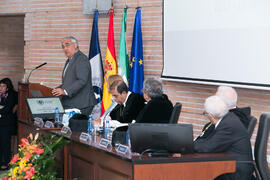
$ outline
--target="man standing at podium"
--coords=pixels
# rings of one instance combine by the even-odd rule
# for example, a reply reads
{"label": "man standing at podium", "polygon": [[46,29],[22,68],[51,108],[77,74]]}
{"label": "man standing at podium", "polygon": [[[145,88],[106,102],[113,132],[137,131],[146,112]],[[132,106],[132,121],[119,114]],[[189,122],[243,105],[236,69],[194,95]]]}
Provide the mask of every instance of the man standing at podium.
{"label": "man standing at podium", "polygon": [[91,71],[91,67],[87,56],[80,51],[79,48],[78,40],[71,36],[70,37],[66,37],[62,39],[62,48],[64,52],[68,59],[67,60],[62,73],[62,84],[58,87],[52,90],[52,94],[55,96],[62,96],[62,103],[65,109],[76,108],[80,110],[82,114],[88,115],[91,114],[93,108],[96,102],[92,85]]}

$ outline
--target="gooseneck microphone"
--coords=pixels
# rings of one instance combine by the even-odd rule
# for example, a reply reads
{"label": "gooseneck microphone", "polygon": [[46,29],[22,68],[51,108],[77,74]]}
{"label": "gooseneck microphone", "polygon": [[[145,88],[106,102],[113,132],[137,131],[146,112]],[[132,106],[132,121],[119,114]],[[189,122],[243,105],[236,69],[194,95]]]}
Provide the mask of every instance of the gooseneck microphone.
{"label": "gooseneck microphone", "polygon": [[47,62],[44,62],[44,63],[34,68],[37,69],[47,64]]}
{"label": "gooseneck microphone", "polygon": [[104,128],[105,126],[105,119],[107,115],[109,115],[112,110],[117,106],[117,102],[112,99],[111,98],[112,103],[111,104],[103,114],[101,118],[100,117],[101,121],[101,125],[102,123]]}
{"label": "gooseneck microphone", "polygon": [[27,85],[29,83],[29,79],[33,71],[38,69],[43,66],[47,64],[47,62],[45,62],[37,66],[33,69],[31,70],[26,81]]}

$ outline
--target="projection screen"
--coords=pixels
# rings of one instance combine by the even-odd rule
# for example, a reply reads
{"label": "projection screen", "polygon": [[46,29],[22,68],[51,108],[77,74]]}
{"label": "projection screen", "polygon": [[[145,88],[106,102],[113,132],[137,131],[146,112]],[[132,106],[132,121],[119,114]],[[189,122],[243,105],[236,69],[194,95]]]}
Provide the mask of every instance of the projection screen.
{"label": "projection screen", "polygon": [[162,75],[162,79],[200,83],[213,84],[224,84],[243,87],[263,89],[270,89],[270,0],[180,0],[176,1],[172,0],[164,0],[163,31],[163,41],[164,63]]}

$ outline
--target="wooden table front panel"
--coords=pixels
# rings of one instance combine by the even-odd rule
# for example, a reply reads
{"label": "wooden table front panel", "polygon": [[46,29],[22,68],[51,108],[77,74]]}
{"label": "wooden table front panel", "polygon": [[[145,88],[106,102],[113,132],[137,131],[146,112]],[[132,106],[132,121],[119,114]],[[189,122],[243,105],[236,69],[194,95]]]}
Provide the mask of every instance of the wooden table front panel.
{"label": "wooden table front panel", "polygon": [[210,161],[208,162],[186,162],[178,163],[156,164],[140,164],[134,165],[134,180],[189,180],[211,180],[220,175],[226,173],[235,172],[236,167],[235,165],[235,161]]}
{"label": "wooden table front panel", "polygon": [[78,178],[80,180],[89,180],[93,179],[98,180],[132,180],[132,163],[118,158],[105,152],[92,147],[87,146],[76,142],[71,142],[67,149],[68,155],[68,168],[69,170],[68,175],[68,179]]}

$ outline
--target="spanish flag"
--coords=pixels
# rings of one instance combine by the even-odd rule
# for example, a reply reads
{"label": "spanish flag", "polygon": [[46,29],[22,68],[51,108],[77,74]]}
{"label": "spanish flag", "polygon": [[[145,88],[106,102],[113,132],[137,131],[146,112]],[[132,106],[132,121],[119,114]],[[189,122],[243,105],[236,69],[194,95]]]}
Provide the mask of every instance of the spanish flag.
{"label": "spanish flag", "polygon": [[109,29],[108,34],[107,47],[105,60],[104,81],[103,90],[102,105],[101,116],[111,104],[111,95],[108,91],[107,79],[110,75],[114,75],[117,74],[117,66],[115,52],[114,39],[113,20],[113,8],[112,10],[111,8],[110,13]]}

